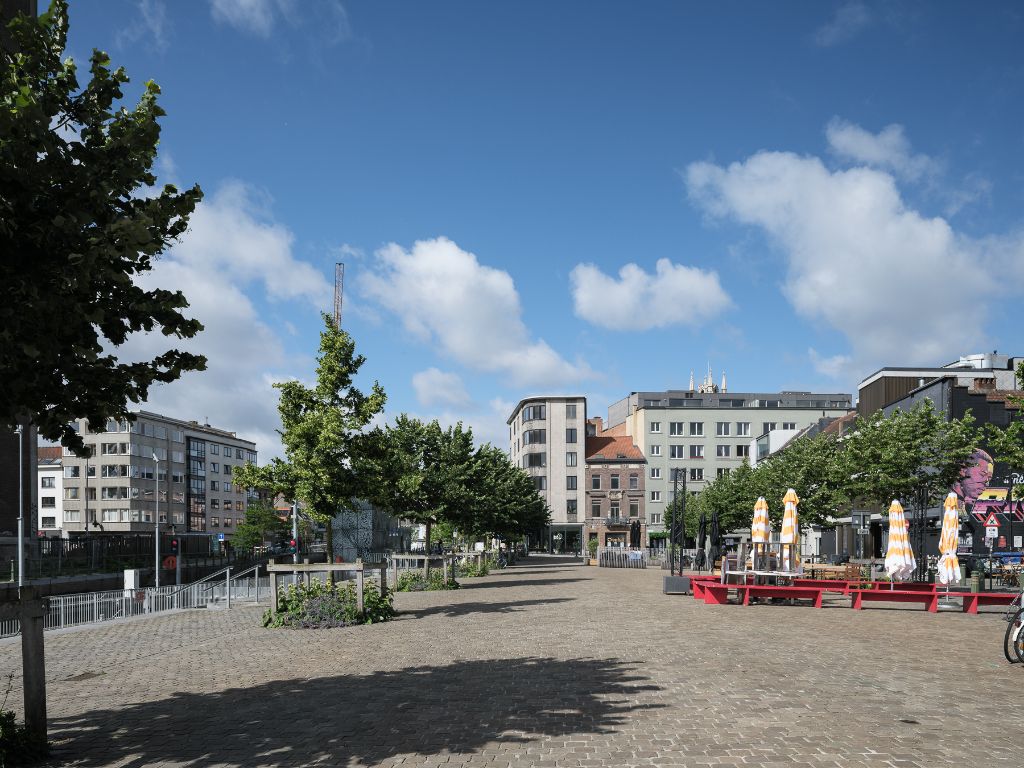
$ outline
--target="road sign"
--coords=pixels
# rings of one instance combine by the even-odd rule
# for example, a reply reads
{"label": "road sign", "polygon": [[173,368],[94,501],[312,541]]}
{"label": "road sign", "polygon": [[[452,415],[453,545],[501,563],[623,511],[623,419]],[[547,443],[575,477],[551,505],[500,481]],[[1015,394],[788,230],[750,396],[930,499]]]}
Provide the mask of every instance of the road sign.
{"label": "road sign", "polygon": [[995,526],[986,526],[986,530],[985,539],[994,539],[998,538],[999,532],[998,534],[999,529]]}
{"label": "road sign", "polygon": [[223,541],[225,540],[225,534],[223,533],[218,533],[218,541],[224,542]]}
{"label": "road sign", "polygon": [[867,535],[870,533],[870,529],[866,527],[862,527],[858,529],[858,534],[863,535]]}
{"label": "road sign", "polygon": [[984,523],[987,528],[993,527],[998,528],[1000,524],[999,520],[996,514],[993,512],[988,515]]}

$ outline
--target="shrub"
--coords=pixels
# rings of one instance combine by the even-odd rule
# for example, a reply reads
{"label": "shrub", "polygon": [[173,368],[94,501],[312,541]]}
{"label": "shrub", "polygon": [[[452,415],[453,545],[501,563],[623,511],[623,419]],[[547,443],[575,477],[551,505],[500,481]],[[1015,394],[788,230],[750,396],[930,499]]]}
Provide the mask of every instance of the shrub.
{"label": "shrub", "polygon": [[598,546],[598,542],[597,538],[593,538],[588,540],[587,544],[587,548],[589,553],[590,558],[595,558],[597,554]]}
{"label": "shrub", "polygon": [[463,577],[469,577],[473,578],[486,576],[489,574],[490,568],[487,558],[479,558],[479,564],[472,560],[463,561],[458,564],[458,576]]}
{"label": "shrub", "polygon": [[7,683],[3,698],[0,702],[0,768],[28,764],[46,756],[48,752],[46,744],[40,744],[30,738],[24,726],[18,724],[13,711],[5,709],[6,703],[13,686],[13,672],[7,676]]}
{"label": "shrub", "polygon": [[450,577],[445,583],[443,571],[438,568],[430,572],[429,578],[425,579],[420,571],[406,571],[399,575],[396,591],[405,592],[450,590],[460,588],[459,584],[454,577]]}
{"label": "shrub", "polygon": [[375,584],[369,583],[364,586],[364,609],[361,615],[358,610],[355,584],[350,581],[340,582],[333,586],[318,581],[307,584],[290,585],[279,590],[277,615],[268,609],[263,615],[263,626],[268,627],[316,628],[333,628],[359,624],[371,624],[390,620],[395,615],[391,595],[383,596]]}

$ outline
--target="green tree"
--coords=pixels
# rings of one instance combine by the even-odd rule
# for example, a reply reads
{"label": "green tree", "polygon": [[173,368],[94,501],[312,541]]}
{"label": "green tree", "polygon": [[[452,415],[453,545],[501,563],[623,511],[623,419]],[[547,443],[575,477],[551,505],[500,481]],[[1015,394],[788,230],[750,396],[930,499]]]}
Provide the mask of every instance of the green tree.
{"label": "green tree", "polygon": [[48,11],[35,19],[23,17],[12,22],[13,50],[0,53],[0,279],[6,298],[0,305],[0,352],[5,374],[0,380],[0,426],[9,428],[30,419],[41,434],[81,453],[84,442],[68,425],[81,416],[94,423],[129,416],[127,403],[144,401],[153,382],[172,382],[188,371],[205,369],[205,357],[171,349],[146,362],[121,362],[114,352],[135,332],[157,330],[166,337],[192,338],[203,326],[180,312],[189,305],[183,293],[137,285],[137,277],[151,270],[154,260],[186,230],[188,219],[202,195],[198,186],[182,192],[168,184],[155,194],[156,176],[152,173],[164,111],[157,103],[160,87],[149,81],[134,110],[117,105],[128,78],[123,68],[112,69],[107,53],[92,51],[89,82],[80,89],[75,62],[61,59],[66,43],[68,19],[66,0],[54,0]]}
{"label": "green tree", "polygon": [[471,485],[462,524],[467,533],[478,536],[492,536],[510,540],[520,537],[530,531],[549,524],[550,512],[530,477],[525,471],[511,463],[506,452],[487,443],[478,449],[474,457],[475,469],[470,475]]}
{"label": "green tree", "polygon": [[274,384],[280,390],[279,409],[282,426],[280,432],[285,456],[261,467],[251,464],[236,469],[234,482],[243,486],[263,488],[301,502],[306,515],[327,527],[327,550],[329,559],[334,560],[332,518],[343,509],[354,509],[354,499],[366,496],[370,479],[356,470],[368,440],[363,430],[384,407],[386,395],[376,381],[367,395],[354,386],[354,378],[366,360],[355,352],[355,343],[347,332],[335,326],[332,319],[324,313],[325,329],[321,332],[315,386],[308,387],[295,380]]}
{"label": "green tree", "polygon": [[858,418],[854,428],[843,441],[842,463],[850,480],[845,492],[849,498],[876,504],[884,510],[893,499],[926,507],[940,502],[958,480],[969,463],[978,443],[979,436],[970,412],[960,420],[948,420],[926,399],[910,410],[896,410],[886,417],[880,410],[867,419]]}
{"label": "green tree", "polygon": [[839,511],[849,500],[850,483],[841,443],[834,435],[820,434],[813,437],[802,437],[792,441],[780,451],[759,462],[754,471],[757,494],[747,500],[748,515],[752,520],[754,504],[758,496],[764,496],[769,505],[769,515],[776,527],[780,527],[784,511],[783,498],[788,488],[795,488],[799,497],[799,523],[801,527],[816,525],[830,525]]}
{"label": "green tree", "polygon": [[270,502],[263,500],[259,500],[249,504],[244,520],[238,523],[234,534],[231,539],[232,546],[240,550],[247,551],[262,545],[266,542],[274,542],[286,538],[290,531],[289,522],[280,515]]}

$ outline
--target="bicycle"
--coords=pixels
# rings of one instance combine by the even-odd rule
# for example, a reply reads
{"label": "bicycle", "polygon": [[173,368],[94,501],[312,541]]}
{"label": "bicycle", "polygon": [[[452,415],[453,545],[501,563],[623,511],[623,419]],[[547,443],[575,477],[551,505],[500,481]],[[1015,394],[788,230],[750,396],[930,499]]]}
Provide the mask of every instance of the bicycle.
{"label": "bicycle", "polygon": [[1024,662],[1024,607],[1022,607],[1022,598],[1024,592],[1020,592],[1009,605],[1004,618],[1008,623],[1004,638],[1004,656],[1010,664]]}

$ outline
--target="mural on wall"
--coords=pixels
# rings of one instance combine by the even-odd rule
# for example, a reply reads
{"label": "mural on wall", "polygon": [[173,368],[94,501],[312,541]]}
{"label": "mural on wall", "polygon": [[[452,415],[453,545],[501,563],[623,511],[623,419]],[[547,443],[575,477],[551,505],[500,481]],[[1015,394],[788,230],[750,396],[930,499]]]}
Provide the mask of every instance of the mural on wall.
{"label": "mural on wall", "polygon": [[[985,523],[994,513],[999,529],[999,535],[995,541],[995,549],[1010,547],[1010,530],[1014,524],[1024,522],[1024,503],[1020,492],[1024,487],[1024,476],[1014,473],[997,471],[1006,467],[997,467],[991,456],[984,449],[977,449],[960,482],[951,489],[960,496],[960,510],[967,513],[968,527],[960,531],[958,552],[962,554],[989,551],[983,537]],[[1014,500],[1008,501],[1011,484],[1014,488]],[[1020,534],[1014,530],[1012,542],[1020,540]]]}
{"label": "mural on wall", "polygon": [[990,455],[982,449],[977,449],[973,454],[971,464],[965,469],[960,481],[953,486],[952,491],[957,494],[962,504],[966,506],[974,505],[986,490],[994,475],[994,463]]}

